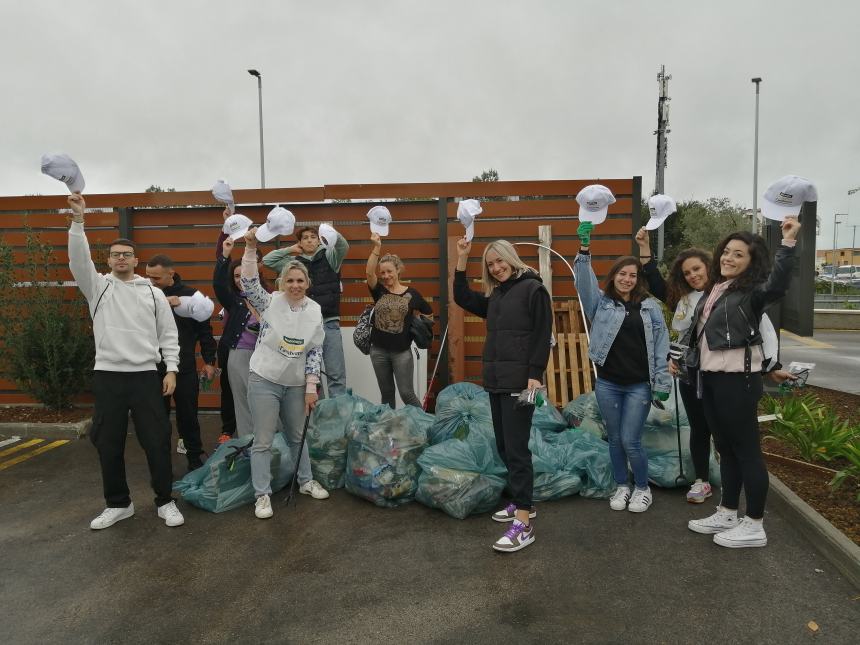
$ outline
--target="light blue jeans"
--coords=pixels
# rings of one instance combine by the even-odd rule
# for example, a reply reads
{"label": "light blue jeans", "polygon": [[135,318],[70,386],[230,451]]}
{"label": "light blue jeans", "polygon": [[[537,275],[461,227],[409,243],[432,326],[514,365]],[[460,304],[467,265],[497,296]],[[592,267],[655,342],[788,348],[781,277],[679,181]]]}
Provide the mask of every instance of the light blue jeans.
{"label": "light blue jeans", "polygon": [[611,463],[616,484],[627,486],[629,482],[627,465],[628,461],[633,472],[634,482],[637,488],[644,489],[648,487],[648,467],[647,454],[641,442],[645,421],[649,413],[652,396],[650,384],[646,382],[629,385],[619,385],[598,377],[595,393],[598,405],[607,430]]}
{"label": "light blue jeans", "polygon": [[[252,418],[254,439],[251,451],[251,476],[256,495],[272,494],[271,477],[272,443],[280,421],[293,460],[298,452],[305,420],[305,386],[283,386],[268,380],[251,371],[248,383],[248,402]],[[305,442],[299,462],[297,481],[300,486],[313,478],[307,445]]]}
{"label": "light blue jeans", "polygon": [[345,361],[339,320],[330,320],[323,323],[325,335],[323,345],[323,360],[329,398],[346,394],[346,374]]}

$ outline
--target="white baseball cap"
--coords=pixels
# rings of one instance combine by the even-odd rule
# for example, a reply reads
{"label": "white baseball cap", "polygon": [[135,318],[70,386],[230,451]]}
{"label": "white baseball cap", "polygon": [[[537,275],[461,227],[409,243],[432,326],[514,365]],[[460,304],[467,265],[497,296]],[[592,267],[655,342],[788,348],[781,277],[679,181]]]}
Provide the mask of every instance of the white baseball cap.
{"label": "white baseball cap", "polygon": [[460,202],[458,206],[457,217],[458,219],[466,229],[465,238],[467,242],[471,242],[474,236],[474,225],[475,219],[482,211],[480,203],[477,199],[467,199]]}
{"label": "white baseball cap", "polygon": [[226,219],[222,228],[222,232],[227,235],[234,241],[244,236],[248,230],[253,224],[252,220],[243,214],[235,213]]}
{"label": "white baseball cap", "polygon": [[327,248],[334,245],[337,239],[338,233],[330,224],[324,223],[319,225],[318,234],[322,245]]}
{"label": "white baseball cap", "polygon": [[77,163],[66,154],[62,153],[58,154],[43,154],[41,160],[41,169],[42,173],[65,183],[69,189],[71,193],[82,193],[85,187],[85,182],[83,176]]}
{"label": "white baseball cap", "polygon": [[586,186],[577,194],[576,199],[580,206],[579,215],[579,220],[598,224],[602,223],[606,218],[609,205],[617,201],[611,191],[603,185],[596,184]]}
{"label": "white baseball cap", "polygon": [[293,214],[288,210],[280,206],[276,206],[269,212],[266,223],[259,227],[256,233],[256,237],[259,241],[266,242],[280,235],[291,235],[294,229],[296,220]]}
{"label": "white baseball cap", "polygon": [[370,222],[371,231],[382,236],[387,236],[389,232],[389,225],[392,220],[392,217],[389,210],[383,206],[375,206],[368,211],[367,216]]}
{"label": "white baseball cap", "polygon": [[804,202],[812,202],[818,200],[817,190],[810,180],[796,175],[787,175],[772,183],[765,192],[762,204],[762,213],[766,218],[782,222],[786,217],[795,217],[799,214]]}
{"label": "white baseball cap", "polygon": [[196,291],[192,296],[179,296],[180,304],[173,309],[176,315],[181,317],[192,318],[198,322],[202,322],[210,319],[214,311],[214,302],[200,291]]}
{"label": "white baseball cap", "polygon": [[676,203],[672,197],[661,194],[654,194],[648,200],[648,205],[650,213],[650,218],[648,222],[645,226],[645,230],[655,230],[671,215],[677,211]]}
{"label": "white baseball cap", "polygon": [[214,198],[218,201],[225,204],[230,210],[231,214],[235,212],[235,203],[231,188],[225,180],[219,179],[212,188],[211,191]]}

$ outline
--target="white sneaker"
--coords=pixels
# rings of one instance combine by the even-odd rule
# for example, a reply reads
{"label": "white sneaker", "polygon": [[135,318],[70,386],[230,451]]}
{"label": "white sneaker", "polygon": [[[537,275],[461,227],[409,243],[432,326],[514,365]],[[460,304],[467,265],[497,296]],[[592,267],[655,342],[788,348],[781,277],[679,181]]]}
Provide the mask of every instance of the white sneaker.
{"label": "white sneaker", "polygon": [[107,528],[120,521],[134,516],[134,507],[132,502],[128,507],[112,508],[113,507],[105,508],[101,514],[91,521],[90,528],[94,530],[98,530]]}
{"label": "white sneaker", "polygon": [[326,499],[330,496],[328,491],[321,486],[316,480],[310,480],[299,487],[299,492],[302,494],[310,495],[315,499],[321,500],[322,499]]}
{"label": "white sneaker", "polygon": [[643,490],[636,488],[633,493],[626,510],[637,513],[645,512],[649,508],[652,503],[652,497],[650,487]]}
{"label": "white sneaker", "polygon": [[179,438],[177,442],[176,451],[179,454],[187,454],[187,450],[185,447],[183,438]]}
{"label": "white sneaker", "polygon": [[255,504],[255,516],[260,519],[265,519],[273,517],[273,511],[270,500],[270,497],[267,493],[258,497]]}
{"label": "white sneaker", "polygon": [[690,520],[688,523],[688,528],[695,532],[703,534],[715,534],[735,528],[738,524],[737,511],[724,509],[721,507],[717,507],[717,511],[710,516],[696,520]]}
{"label": "white sneaker", "polygon": [[610,499],[610,509],[618,511],[623,510],[627,507],[627,503],[630,498],[631,492],[629,486],[618,486],[615,492]]}
{"label": "white sneaker", "polygon": [[175,502],[172,501],[167,504],[158,507],[157,512],[159,518],[163,519],[168,527],[175,527],[184,524],[184,518],[183,516],[176,506]]}
{"label": "white sneaker", "polygon": [[745,517],[738,521],[737,525],[733,528],[716,534],[713,539],[716,544],[730,548],[763,547],[767,545],[767,539],[762,522],[753,520],[749,518]]}

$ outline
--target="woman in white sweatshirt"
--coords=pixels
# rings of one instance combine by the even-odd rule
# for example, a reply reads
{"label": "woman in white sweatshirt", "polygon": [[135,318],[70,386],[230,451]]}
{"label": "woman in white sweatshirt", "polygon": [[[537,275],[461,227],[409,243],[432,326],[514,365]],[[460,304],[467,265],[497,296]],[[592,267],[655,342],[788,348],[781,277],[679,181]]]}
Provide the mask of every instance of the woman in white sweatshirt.
{"label": "woman in white sweatshirt", "polygon": [[[254,442],[251,451],[251,474],[256,496],[255,515],[262,519],[271,517],[271,447],[279,418],[293,455],[298,454],[305,418],[315,406],[318,399],[317,387],[319,383],[324,335],[321,310],[318,304],[305,296],[311,282],[306,267],[298,261],[289,262],[283,266],[278,282],[279,289],[270,295],[260,284],[256,252],[256,226],[245,234],[245,252],[242,259],[241,279],[243,292],[262,318],[256,347],[250,361],[248,399],[253,425]],[[329,494],[313,479],[307,446],[303,445],[297,476],[300,492],[321,500]]]}

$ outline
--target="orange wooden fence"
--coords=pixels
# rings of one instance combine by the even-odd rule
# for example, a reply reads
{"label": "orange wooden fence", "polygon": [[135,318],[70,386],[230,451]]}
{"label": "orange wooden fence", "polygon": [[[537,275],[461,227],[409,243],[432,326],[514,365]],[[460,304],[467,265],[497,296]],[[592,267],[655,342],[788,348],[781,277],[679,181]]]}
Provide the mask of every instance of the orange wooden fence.
{"label": "orange wooden fence", "polygon": [[[585,185],[602,182],[618,197],[605,223],[598,226],[592,238],[593,265],[600,278],[617,256],[631,252],[634,215],[637,222],[641,195],[641,177],[629,179],[602,179],[533,181],[328,185],[321,187],[235,190],[237,210],[260,224],[273,204],[281,204],[295,213],[298,226],[330,222],[351,244],[343,268],[342,324],[350,327],[370,298],[363,276],[370,245],[366,212],[373,204],[386,203],[394,219],[382,250],[399,254],[407,265],[403,278],[429,301],[439,321],[429,361],[431,368],[437,357],[442,332],[450,317],[449,346],[444,349],[437,387],[459,380],[480,381],[480,355],[485,329],[483,321],[461,313],[450,297],[448,277],[454,254],[449,252],[450,244],[464,233],[456,218],[457,198],[484,198],[467,273],[473,280],[480,277],[480,257],[486,242],[496,239],[537,242],[539,225],[552,226],[552,248],[571,260],[578,249],[575,194]],[[86,195],[88,210],[86,221],[87,236],[94,251],[121,235],[136,241],[141,275],[146,261],[159,252],[171,256],[183,281],[214,298],[211,280],[214,263],[214,246],[222,224],[221,209],[208,191]],[[0,234],[14,249],[18,260],[23,258],[26,225],[54,247],[60,278],[72,280],[68,270],[66,198],[62,196],[0,197]],[[552,257],[552,294],[558,302],[576,297],[572,278],[564,263]],[[0,380],[0,403],[30,402],[10,381]],[[538,267],[538,248],[520,245],[518,252],[530,265]],[[218,388],[201,394],[201,408],[218,408]],[[221,333],[221,323],[212,318],[215,336]],[[276,247],[273,243],[261,245],[263,253]]]}

